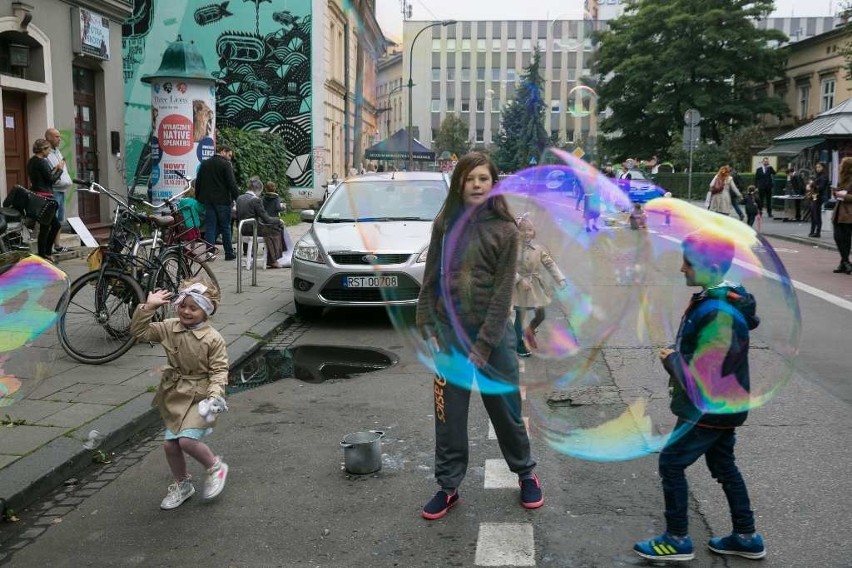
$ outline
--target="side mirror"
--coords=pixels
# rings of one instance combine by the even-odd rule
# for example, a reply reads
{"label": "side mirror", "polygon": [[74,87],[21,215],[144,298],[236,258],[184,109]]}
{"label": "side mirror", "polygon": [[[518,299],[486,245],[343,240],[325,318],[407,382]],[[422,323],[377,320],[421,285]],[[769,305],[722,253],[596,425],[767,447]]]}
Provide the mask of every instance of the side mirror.
{"label": "side mirror", "polygon": [[315,216],[315,211],[311,209],[307,209],[300,212],[300,220],[303,222],[313,223]]}

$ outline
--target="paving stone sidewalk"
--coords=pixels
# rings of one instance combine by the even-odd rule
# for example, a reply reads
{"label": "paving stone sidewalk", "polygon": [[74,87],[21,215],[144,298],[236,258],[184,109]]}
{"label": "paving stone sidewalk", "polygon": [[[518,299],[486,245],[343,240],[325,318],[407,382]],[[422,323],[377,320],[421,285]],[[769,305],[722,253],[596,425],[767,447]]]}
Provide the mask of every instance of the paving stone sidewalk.
{"label": "paving stone sidewalk", "polygon": [[[159,382],[159,370],[166,362],[160,345],[138,344],[117,360],[100,365],[83,365],[71,359],[60,346],[55,329],[51,327],[31,345],[8,354],[1,360],[2,372],[21,378],[23,398],[8,406],[0,407],[0,516],[5,509],[19,510],[93,461],[93,452],[82,446],[92,429],[105,436],[98,449],[108,452],[138,431],[160,420],[151,405],[154,389]],[[287,321],[293,312],[290,269],[257,269],[257,286],[251,286],[251,270],[242,270],[242,293],[237,294],[237,267],[235,261],[225,262],[222,255],[211,265],[222,289],[222,303],[212,322],[226,339],[231,367],[236,366],[254,351],[262,338]],[[72,253],[58,261],[71,281],[87,271],[85,260]],[[303,223],[289,229],[294,241],[308,231],[310,224]]]}

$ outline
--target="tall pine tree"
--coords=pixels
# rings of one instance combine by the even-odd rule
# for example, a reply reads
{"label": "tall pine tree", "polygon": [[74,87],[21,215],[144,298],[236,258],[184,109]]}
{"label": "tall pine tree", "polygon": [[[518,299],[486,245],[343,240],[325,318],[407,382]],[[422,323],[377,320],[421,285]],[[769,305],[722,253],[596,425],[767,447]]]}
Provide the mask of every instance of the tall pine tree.
{"label": "tall pine tree", "polygon": [[495,143],[497,148],[494,157],[499,169],[506,172],[513,172],[530,166],[531,160],[540,161],[542,152],[552,143],[543,125],[547,106],[543,98],[543,80],[540,74],[540,51],[536,48],[532,56],[530,64],[525,70],[520,85],[516,90],[514,99],[503,109],[500,132]]}

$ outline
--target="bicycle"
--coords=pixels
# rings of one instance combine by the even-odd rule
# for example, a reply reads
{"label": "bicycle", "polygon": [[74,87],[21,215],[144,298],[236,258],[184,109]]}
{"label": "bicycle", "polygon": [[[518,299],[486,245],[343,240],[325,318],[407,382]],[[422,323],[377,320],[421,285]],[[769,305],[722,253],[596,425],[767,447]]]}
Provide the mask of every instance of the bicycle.
{"label": "bicycle", "polygon": [[[94,182],[73,180],[87,187],[85,191],[106,195],[117,204],[107,246],[97,248],[95,254],[101,257],[93,269],[75,280],[57,310],[61,314],[57,321],[57,330],[61,346],[75,360],[88,364],[101,364],[114,360],[128,351],[136,341],[130,331],[130,318],[138,305],[145,302],[148,293],[157,289],[166,289],[175,294],[184,280],[192,275],[189,264],[198,265],[197,273],[203,270],[211,282],[218,285],[204,257],[193,254],[187,247],[187,242],[178,240],[181,223],[172,216],[158,217],[137,211],[130,202],[140,203],[156,210],[157,206],[137,197],[129,196],[126,202],[114,191]],[[150,243],[163,243],[148,249],[147,254],[140,254],[140,244],[143,240],[141,230],[142,225],[150,225],[152,232]],[[175,315],[170,305],[160,309],[155,317],[160,320]],[[183,192],[171,198],[163,204],[171,208]],[[166,231],[165,238],[160,237],[162,230]]]}

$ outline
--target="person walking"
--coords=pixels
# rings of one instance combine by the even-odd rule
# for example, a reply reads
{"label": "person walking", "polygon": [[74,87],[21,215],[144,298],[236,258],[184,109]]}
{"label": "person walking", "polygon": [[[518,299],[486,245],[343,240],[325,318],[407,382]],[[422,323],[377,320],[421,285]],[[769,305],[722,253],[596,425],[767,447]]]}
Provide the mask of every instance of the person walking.
{"label": "person walking", "polygon": [[[264,208],[263,202],[259,195],[263,189],[263,184],[256,175],[249,179],[247,192],[239,196],[236,201],[237,222],[247,219],[256,219],[258,236],[263,237],[266,248],[267,260],[266,258],[267,268],[277,269],[282,267],[278,262],[283,252],[283,238],[282,233],[283,223],[277,216],[269,215]],[[252,236],[252,231],[251,227],[245,226],[242,236]]]}
{"label": "person walking", "polygon": [[773,218],[772,209],[772,195],[774,183],[774,177],[776,173],[774,169],[770,164],[768,158],[763,158],[762,163],[756,170],[754,177],[754,185],[758,188],[759,201],[761,205],[761,209],[759,213],[762,215],[762,207],[765,206],[769,218]]}
{"label": "person walking", "polygon": [[237,183],[231,162],[233,155],[233,151],[228,145],[217,145],[215,154],[200,165],[195,183],[196,189],[196,199],[205,206],[205,240],[214,246],[217,238],[221,234],[226,262],[236,258],[233,248],[231,229],[231,209],[239,194]]}
{"label": "person walking", "polygon": [[710,183],[710,200],[708,209],[712,211],[726,216],[730,215],[733,209],[733,201],[742,199],[742,195],[737,188],[730,174],[730,167],[726,165],[721,167]]}
{"label": "person walking", "polygon": [[[499,176],[496,166],[486,154],[472,151],[459,160],[452,174],[449,193],[434,223],[416,313],[416,325],[423,338],[436,354],[465,354],[467,363],[489,380],[507,385],[501,394],[481,393],[481,398],[496,432],[500,448],[509,468],[519,478],[521,506],[529,509],[542,507],[544,500],[521,411],[518,363],[515,353],[515,336],[509,321],[519,244],[519,234],[505,197],[490,195]],[[459,502],[459,487],[465,476],[469,458],[468,417],[471,391],[465,387],[453,383],[453,376],[442,376],[439,369],[433,381],[435,428],[435,477],[440,489],[422,509],[421,516],[429,520],[439,519]],[[457,248],[447,248],[447,236],[459,232]]]}
{"label": "person walking", "polygon": [[823,204],[827,201],[830,187],[830,181],[827,173],[825,164],[822,162],[818,162],[815,167],[815,173],[813,183],[813,196],[810,204],[811,230],[809,236],[819,238],[821,234],[822,224],[822,214]]}
{"label": "person walking", "polygon": [[[188,472],[184,453],[189,454],[206,469],[203,497],[207,501],[219,495],[224,488],[229,466],[200,439],[211,433],[218,413],[228,410],[223,397],[228,380],[229,365],[225,341],[219,332],[210,325],[208,319],[215,313],[219,297],[218,288],[198,282],[187,281],[172,301],[170,291],[160,290],[149,293],[145,303],[137,307],[131,318],[131,332],[140,342],[160,342],[166,351],[167,362],[152,404],[158,408],[166,428],[164,446],[167,461],[174,480],[160,506],[164,510],[176,509],[196,492]],[[159,307],[168,304],[170,300],[176,307],[178,317],[158,322],[152,321]]]}
{"label": "person walking", "polygon": [[[728,503],[733,530],[729,536],[711,538],[707,546],[714,553],[756,560],[767,555],[763,539],[755,528],[755,521],[745,481],[735,462],[736,428],[744,423],[748,414],[743,405],[748,405],[750,382],[748,354],[750,332],[759,325],[755,299],[745,288],[724,279],[734,260],[735,245],[732,240],[712,232],[699,230],[686,236],[682,242],[683,260],[681,269],[687,286],[702,288],[691,299],[682,318],[674,348],[661,348],[659,356],[670,378],[671,411],[678,418],[673,433],[660,454],[658,468],[664,494],[666,531],[653,539],[636,543],[633,548],[638,555],[651,561],[676,562],[693,560],[694,548],[688,530],[689,490],[685,470],[703,456],[713,478],[721,484]],[[722,400],[705,400],[702,395],[707,391],[724,394]],[[707,412],[708,406],[738,410],[727,414]]]}
{"label": "person walking", "polygon": [[832,216],[834,238],[841,260],[837,268],[832,271],[836,273],[852,274],[852,263],[850,263],[850,249],[852,245],[852,157],[846,157],[841,160],[839,171],[839,177],[837,186],[833,191],[833,195],[836,201]]}
{"label": "person walking", "polygon": [[753,226],[755,220],[758,214],[759,208],[755,185],[749,185],[743,200],[745,209],[747,216],[747,223],[750,227]]}
{"label": "person walking", "polygon": [[[548,249],[534,240],[536,235],[535,227],[526,213],[516,221],[522,240],[518,257],[512,300],[515,315],[514,326],[516,337],[516,350],[519,356],[528,358],[531,354],[530,350],[538,347],[535,337],[537,328],[542,324],[546,316],[546,308],[552,301],[554,289],[544,278],[543,273],[547,272],[555,284],[560,288],[565,288],[566,279],[552,257]],[[533,310],[533,317],[528,326],[524,328],[525,312]]]}
{"label": "person walking", "polygon": [[[746,187],[744,180],[735,167],[730,164],[728,164],[730,171],[730,175],[735,186],[741,195],[745,195]],[[746,218],[740,205],[739,200],[735,199],[732,199],[732,206],[740,221],[744,221]]]}
{"label": "person walking", "polygon": [[65,219],[65,205],[68,191],[72,185],[72,180],[70,176],[66,162],[59,148],[61,141],[61,133],[55,128],[48,128],[45,133],[45,138],[52,148],[46,157],[52,168],[60,167],[62,171],[61,176],[53,183],[52,188],[53,197],[57,202],[57,212],[56,217],[60,225],[60,229],[56,234],[53,245],[53,252],[58,253],[68,252],[70,250],[60,244],[61,231],[61,226]]}
{"label": "person walking", "polygon": [[[62,177],[64,161],[52,166],[47,157],[51,149],[50,143],[44,139],[37,139],[34,143],[32,148],[33,154],[27,163],[27,171],[31,186],[31,191],[41,198],[55,202],[53,191],[53,184]],[[54,212],[50,219],[42,218],[36,219],[40,225],[37,240],[37,254],[43,258],[50,259],[53,252],[53,246],[60,228],[60,224]]]}

